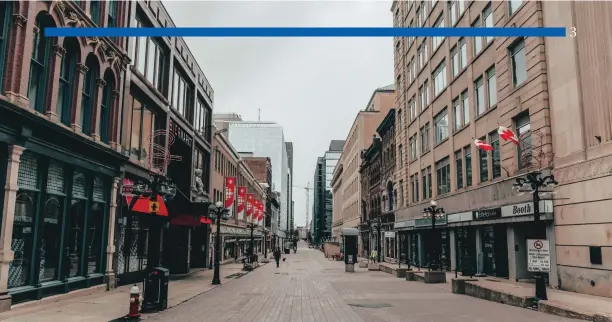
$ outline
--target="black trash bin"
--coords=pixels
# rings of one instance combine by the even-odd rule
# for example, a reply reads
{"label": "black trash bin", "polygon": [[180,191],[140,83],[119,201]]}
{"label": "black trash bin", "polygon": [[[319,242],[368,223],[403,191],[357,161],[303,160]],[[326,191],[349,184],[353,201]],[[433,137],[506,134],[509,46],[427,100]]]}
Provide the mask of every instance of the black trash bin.
{"label": "black trash bin", "polygon": [[470,256],[463,256],[462,259],[461,272],[462,276],[468,276],[473,277],[475,273],[473,267],[473,262],[472,264],[473,258]]}
{"label": "black trash bin", "polygon": [[169,271],[167,268],[159,267],[155,267],[149,271],[145,279],[143,289],[143,299],[142,310],[143,312],[152,311],[161,311],[166,309],[168,304],[168,299]]}

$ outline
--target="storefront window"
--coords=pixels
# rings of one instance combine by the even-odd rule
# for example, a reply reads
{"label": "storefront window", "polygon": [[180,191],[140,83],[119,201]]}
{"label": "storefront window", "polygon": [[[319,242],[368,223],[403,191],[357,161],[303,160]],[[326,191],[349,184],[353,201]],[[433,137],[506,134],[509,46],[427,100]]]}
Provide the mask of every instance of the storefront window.
{"label": "storefront window", "polygon": [[18,184],[19,190],[17,194],[16,200],[11,249],[14,253],[14,259],[10,264],[9,268],[8,285],[9,288],[24,286],[30,284],[30,272],[34,258],[33,254],[34,236],[34,219],[36,215],[36,207],[39,193],[38,158],[26,152],[22,155],[18,175]]}
{"label": "storefront window", "polygon": [[40,257],[41,259],[39,277],[41,282],[51,281],[57,279],[58,275],[61,241],[61,222],[63,214],[65,198],[64,179],[64,169],[59,163],[50,162],[47,181],[45,201],[43,211],[42,236],[40,248],[41,252]]}
{"label": "storefront window", "polygon": [[[15,256],[9,267],[9,288],[38,284],[55,280],[63,280],[70,277],[83,276],[84,261],[82,259],[84,249],[96,254],[93,259],[95,271],[101,272],[101,256],[105,250],[105,238],[102,234],[106,211],[106,186],[94,185],[94,196],[91,195],[92,177],[88,177],[85,172],[65,164],[26,152],[22,155],[18,175],[19,190],[17,195],[12,240],[12,246]],[[84,229],[86,222],[91,228],[89,232]],[[68,186],[69,179],[73,182]],[[89,212],[87,207],[93,207]],[[88,247],[82,247],[86,242]]]}
{"label": "storefront window", "polygon": [[93,191],[93,203],[90,212],[90,216],[88,222],[89,229],[87,235],[87,251],[88,249],[87,274],[102,273],[101,268],[101,263],[103,256],[101,247],[103,243],[104,235],[104,214],[106,213],[105,194],[105,186],[103,180],[99,177],[94,178]]}

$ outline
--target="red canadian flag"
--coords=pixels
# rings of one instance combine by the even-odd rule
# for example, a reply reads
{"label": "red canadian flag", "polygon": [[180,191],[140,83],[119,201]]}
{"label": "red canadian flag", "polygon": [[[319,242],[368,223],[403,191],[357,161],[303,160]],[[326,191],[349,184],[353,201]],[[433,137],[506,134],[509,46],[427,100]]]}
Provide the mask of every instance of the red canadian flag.
{"label": "red canadian flag", "polygon": [[230,216],[233,216],[233,207],[232,207],[234,203],[235,197],[236,182],[235,177],[226,177],[225,180],[225,201],[224,206],[229,212]]}
{"label": "red canadian flag", "polygon": [[259,212],[258,225],[260,226],[262,225],[262,221],[265,215],[265,210],[264,208],[265,206],[263,202],[262,201],[259,205]]}
{"label": "red canadian flag", "polygon": [[475,143],[479,150],[480,149],[486,151],[491,151],[494,149],[492,145],[488,144],[485,142],[481,140],[474,140]]}
{"label": "red canadian flag", "polygon": [[510,141],[517,145],[519,145],[519,138],[509,129],[505,127],[500,125],[498,129],[498,133],[501,138],[506,141]]}
{"label": "red canadian flag", "polygon": [[247,188],[245,187],[238,187],[237,200],[237,214],[238,220],[244,220],[245,206],[246,196],[246,192]]}
{"label": "red canadian flag", "polygon": [[245,221],[250,223],[251,217],[253,214],[253,208],[254,198],[254,194],[247,194],[246,197],[246,217]]}
{"label": "red canadian flag", "polygon": [[260,202],[260,200],[256,199],[254,200],[253,209],[253,214],[252,218],[251,223],[256,224],[257,224],[259,216]]}

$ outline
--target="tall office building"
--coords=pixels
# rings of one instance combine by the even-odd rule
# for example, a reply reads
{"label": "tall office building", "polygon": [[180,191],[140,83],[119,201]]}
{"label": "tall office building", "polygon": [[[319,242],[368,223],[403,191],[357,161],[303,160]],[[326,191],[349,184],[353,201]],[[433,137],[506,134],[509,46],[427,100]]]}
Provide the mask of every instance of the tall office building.
{"label": "tall office building", "polygon": [[290,183],[288,185],[288,201],[289,205],[287,223],[288,221],[288,231],[294,230],[294,220],[293,197],[293,142],[285,142],[286,146],[288,161],[289,172],[291,179]]}
{"label": "tall office building", "polygon": [[334,169],[342,153],[344,145],[344,140],[332,140],[327,151],[325,152],[324,156],[317,159],[317,163],[314,180],[315,184],[314,189],[314,197],[315,203],[313,209],[313,220],[316,222],[313,230],[313,238],[315,235],[318,241],[331,238],[332,216],[332,187],[331,182]]}
{"label": "tall office building", "polygon": [[227,128],[228,132],[226,134],[230,141],[237,151],[247,151],[252,152],[254,157],[269,157],[272,165],[272,191],[279,191],[281,196],[280,215],[280,221],[276,218],[272,218],[272,227],[278,227],[277,231],[271,232],[282,238],[286,237],[288,225],[288,214],[290,214],[291,204],[289,197],[291,182],[291,177],[289,170],[287,150],[284,138],[283,129],[280,125],[274,122],[250,121],[243,121],[236,117],[226,118],[227,115],[216,115],[215,113],[214,118],[215,124],[219,124],[219,128]]}

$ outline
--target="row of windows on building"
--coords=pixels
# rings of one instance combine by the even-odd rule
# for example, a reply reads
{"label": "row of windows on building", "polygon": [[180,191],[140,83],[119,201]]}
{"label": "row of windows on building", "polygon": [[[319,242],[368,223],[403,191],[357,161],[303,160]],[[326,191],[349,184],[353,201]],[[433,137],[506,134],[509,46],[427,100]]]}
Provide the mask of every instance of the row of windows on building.
{"label": "row of windows on building", "polygon": [[[510,58],[510,69],[512,73],[512,82],[514,87],[519,86],[527,79],[527,71],[524,39],[518,39],[508,47],[508,54]],[[428,46],[428,39],[424,38],[417,50],[416,58],[406,59],[407,64],[405,76],[408,87],[417,80],[419,72],[425,67],[429,57]],[[450,49],[451,80],[459,76],[468,65],[466,38],[460,38],[455,46]],[[409,120],[413,121],[431,102],[428,80],[425,80],[419,88],[418,93],[418,99],[420,111],[418,111],[415,97],[405,100],[406,109],[409,114]],[[447,86],[447,65],[445,59],[438,63],[431,76],[434,98],[441,94]],[[481,26],[481,19],[485,22],[483,27],[493,27],[491,4],[488,4],[472,25],[477,28]],[[483,48],[494,40],[493,37],[472,37],[473,51],[472,59],[476,58]],[[489,106],[495,105],[497,101],[496,89],[495,66],[486,71],[487,81],[490,89],[495,89],[490,96]],[[402,75],[398,75],[396,82],[400,93],[405,92]],[[485,112],[485,104],[477,105],[477,116]],[[434,52],[444,38],[434,37]],[[482,85],[483,79],[476,79],[475,84]],[[400,41],[396,46],[396,50],[400,55]],[[441,26],[445,25],[443,19],[439,19]]]}
{"label": "row of windows on building", "polygon": [[[134,58],[134,65],[136,69],[160,94],[169,99],[172,108],[188,122],[192,125],[197,134],[210,141],[212,133],[212,114],[210,110],[201,95],[194,96],[194,85],[179,66],[176,60],[171,74],[168,67],[169,65],[169,58],[168,49],[163,46],[160,41],[149,37],[140,37],[135,40],[132,55]],[[137,27],[142,27],[149,26],[143,19],[137,17]]]}
{"label": "row of windows on building", "polygon": [[[413,18],[411,20],[407,25],[409,27],[421,27],[425,25],[433,9],[438,1],[436,0],[422,0],[417,8],[415,9]],[[449,16],[450,26],[454,26],[461,18],[465,12],[467,7],[466,5],[470,1],[460,0],[442,1],[441,3],[447,3],[447,11]],[[418,1],[414,0],[406,0],[403,13],[399,5],[394,13],[394,26],[397,27],[404,25],[402,17],[408,18],[410,10]],[[523,0],[508,0],[508,16],[512,16],[523,4]],[[439,22],[439,16],[436,22],[431,26],[437,26]]]}
{"label": "row of windows on building", "polygon": [[[493,146],[493,151],[489,153],[483,150],[478,149],[478,170],[479,182],[487,182],[501,177],[502,166],[501,165],[499,136],[496,130],[479,139]],[[531,131],[528,111],[516,117],[514,122],[521,143],[517,146],[517,156],[519,169],[531,166]],[[472,146],[468,145],[454,152],[453,156],[455,164],[455,190],[471,187],[473,178],[472,169]],[[431,165],[410,177],[411,202],[416,202],[434,197],[432,193],[433,183]],[[436,195],[440,196],[451,192],[451,156],[447,156],[435,163],[436,183]],[[416,160],[416,139],[410,138],[410,149]],[[400,194],[403,201],[403,184],[400,182]],[[419,187],[419,177],[421,181],[421,187]]]}
{"label": "row of windows on building", "polygon": [[[495,65],[493,65],[482,75],[478,75],[474,82],[475,103],[474,108],[476,117],[484,114],[487,110],[496,106],[498,98],[497,91],[497,80],[496,76]],[[518,39],[509,48],[513,87],[521,85],[527,78],[527,71],[524,39]],[[432,102],[432,98],[430,95],[429,83],[426,79],[418,90],[418,97],[414,95],[411,98],[407,99],[405,104],[410,122],[414,121]],[[451,55],[451,79],[456,78],[467,66],[464,49],[465,45],[461,39],[458,44],[459,51],[453,47]],[[432,74],[433,86],[433,98],[439,96],[447,86],[447,78],[446,63],[444,58],[441,63],[437,66]],[[456,130],[469,123],[470,117],[466,88],[461,94],[461,101],[466,103],[460,109],[464,111],[462,117],[455,120]],[[485,82],[488,100],[485,102],[484,87]],[[457,96],[453,101],[453,106],[460,101]],[[399,118],[403,123],[404,118],[401,114]],[[419,106],[420,110],[417,110],[417,101]]]}

